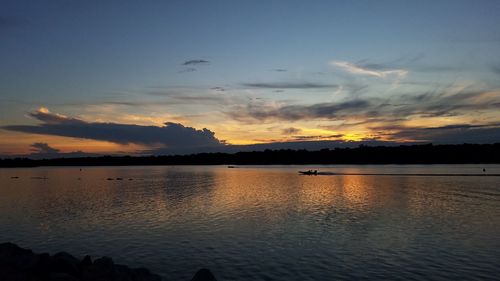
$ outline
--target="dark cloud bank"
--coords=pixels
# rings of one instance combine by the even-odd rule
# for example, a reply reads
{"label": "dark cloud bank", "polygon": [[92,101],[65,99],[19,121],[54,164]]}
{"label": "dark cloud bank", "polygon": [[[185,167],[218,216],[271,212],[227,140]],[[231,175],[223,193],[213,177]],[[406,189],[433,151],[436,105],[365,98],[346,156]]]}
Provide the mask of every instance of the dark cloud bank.
{"label": "dark cloud bank", "polygon": [[15,155],[12,157],[27,157],[31,159],[39,159],[62,158],[66,158],[87,157],[93,157],[100,156],[100,154],[90,153],[85,152],[81,151],[67,152],[60,152],[60,150],[53,147],[46,143],[37,142],[30,145],[32,153],[25,155]]}
{"label": "dark cloud bank", "polygon": [[[214,132],[207,129],[198,130],[191,127],[186,127],[181,124],[168,122],[163,127],[151,126],[144,126],[128,124],[90,122],[57,114],[52,113],[47,110],[39,110],[29,114],[43,123],[39,125],[14,125],[1,127],[6,130],[36,134],[61,136],[106,141],[121,144],[128,144],[132,143],[148,145],[160,145],[172,150],[187,151],[194,151],[216,147],[223,146],[223,143],[216,138]],[[50,147],[39,144],[34,144],[36,149],[42,152],[48,152]],[[52,149],[50,152],[57,152]]]}

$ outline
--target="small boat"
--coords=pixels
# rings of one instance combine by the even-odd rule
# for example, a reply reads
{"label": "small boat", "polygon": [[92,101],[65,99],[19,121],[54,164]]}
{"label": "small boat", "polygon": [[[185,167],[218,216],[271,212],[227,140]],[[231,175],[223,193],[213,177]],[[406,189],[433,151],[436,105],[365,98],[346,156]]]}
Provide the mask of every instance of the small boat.
{"label": "small boat", "polygon": [[313,170],[310,170],[306,171],[298,171],[299,174],[306,175],[317,175],[318,173],[318,171],[317,170],[311,171]]}
{"label": "small boat", "polygon": [[229,165],[227,168],[236,168],[236,166]]}

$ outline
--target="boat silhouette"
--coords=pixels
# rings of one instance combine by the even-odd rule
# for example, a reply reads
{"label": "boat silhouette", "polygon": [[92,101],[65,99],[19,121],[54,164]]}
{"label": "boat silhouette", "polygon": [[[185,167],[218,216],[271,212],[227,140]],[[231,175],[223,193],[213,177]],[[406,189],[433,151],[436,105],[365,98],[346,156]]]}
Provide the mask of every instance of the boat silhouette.
{"label": "boat silhouette", "polygon": [[318,171],[316,170],[312,171],[314,170],[310,170],[306,171],[298,171],[299,174],[306,175],[317,175],[318,173]]}

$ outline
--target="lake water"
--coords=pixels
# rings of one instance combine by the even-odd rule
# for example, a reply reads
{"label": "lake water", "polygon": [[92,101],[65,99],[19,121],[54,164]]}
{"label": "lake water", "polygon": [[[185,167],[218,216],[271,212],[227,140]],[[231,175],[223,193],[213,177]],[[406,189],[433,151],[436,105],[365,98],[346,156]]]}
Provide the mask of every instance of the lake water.
{"label": "lake water", "polygon": [[[68,251],[79,258],[88,253],[94,257],[111,256],[116,262],[135,267],[144,266],[163,276],[165,280],[189,280],[198,268],[209,267],[219,280],[325,280],[386,279],[443,280],[452,279],[479,280],[500,278],[500,176],[464,176],[464,174],[500,174],[500,165],[385,165],[380,166],[285,166],[228,168],[224,166],[91,167],[76,168],[56,167],[17,169],[0,169],[0,242],[10,241],[38,252]],[[300,176],[297,171],[310,169],[347,174],[393,174],[389,175],[334,175]],[[106,180],[119,177],[124,180]]]}

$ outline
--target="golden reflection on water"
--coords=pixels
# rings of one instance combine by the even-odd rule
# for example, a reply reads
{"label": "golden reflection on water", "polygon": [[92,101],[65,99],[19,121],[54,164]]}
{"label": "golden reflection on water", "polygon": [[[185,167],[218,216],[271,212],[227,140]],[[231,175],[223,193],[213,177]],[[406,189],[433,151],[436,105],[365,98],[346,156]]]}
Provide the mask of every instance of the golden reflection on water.
{"label": "golden reflection on water", "polygon": [[365,208],[372,204],[373,196],[372,181],[374,177],[352,176],[306,176],[290,173],[286,174],[282,171],[262,171],[262,169],[241,169],[237,171],[227,170],[218,170],[214,172],[215,182],[210,198],[213,212],[232,212],[239,210],[258,209],[267,210],[266,215],[275,217],[292,210],[321,210],[340,205],[348,204],[352,209]]}
{"label": "golden reflection on water", "polygon": [[361,206],[370,205],[370,201],[374,199],[373,198],[372,189],[374,177],[358,176],[339,176],[338,179],[338,183],[341,187],[341,192],[342,196],[348,203],[354,207],[357,206]]}
{"label": "golden reflection on water", "polygon": [[[470,265],[470,261],[463,258],[480,256],[474,266],[478,268],[486,266],[489,272],[498,272],[498,241],[500,225],[500,194],[498,178],[447,177],[369,176],[356,175],[300,176],[296,171],[310,167],[272,167],[228,169],[224,167],[171,167],[113,167],[77,168],[0,169],[0,239],[52,251],[66,250],[77,253],[118,256],[125,263],[141,263],[178,281],[177,270],[191,278],[193,264],[201,266],[209,264],[223,275],[227,271],[226,280],[242,280],[251,273],[265,271],[277,280],[307,279],[309,274],[318,274],[314,280],[329,280],[325,276],[341,277],[355,269],[364,268],[368,265],[377,270],[386,265],[397,268],[395,275],[418,279],[421,275],[411,275],[406,269],[415,265],[414,260],[426,264],[432,273],[436,264],[456,264],[455,271]],[[378,170],[411,172],[412,167],[322,167],[321,170],[340,171],[347,173],[373,172]],[[416,167],[420,170],[432,171],[435,167]],[[291,272],[299,260],[301,270]],[[345,270],[337,271],[342,265]]]}

